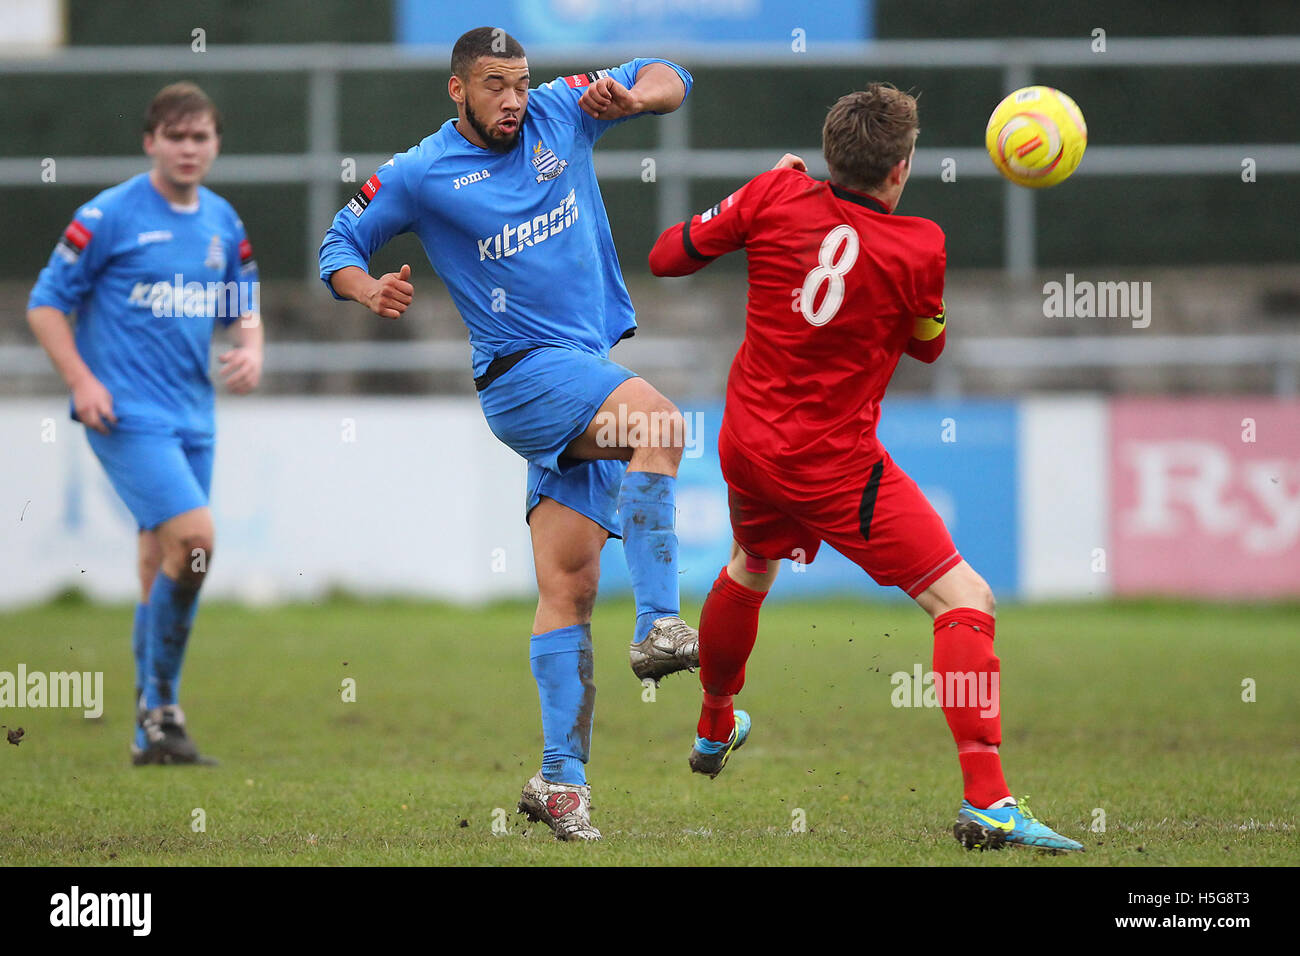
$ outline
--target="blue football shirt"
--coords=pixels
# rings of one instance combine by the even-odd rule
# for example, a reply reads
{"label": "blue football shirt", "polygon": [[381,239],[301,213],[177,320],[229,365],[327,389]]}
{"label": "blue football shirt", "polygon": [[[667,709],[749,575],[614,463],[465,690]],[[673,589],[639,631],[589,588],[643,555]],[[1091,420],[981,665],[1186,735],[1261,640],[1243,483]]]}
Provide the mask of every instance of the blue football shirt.
{"label": "blue football shirt", "polygon": [[587,85],[606,74],[631,89],[639,69],[652,62],[666,63],[680,75],[689,94],[693,80],[685,69],[662,59],[636,59],[607,70],[558,78],[531,91],[516,147],[504,154],[472,145],[457,131],[453,119],[412,148],[387,162],[337,215],[320,249],[320,277],[325,281],[346,265],[368,270],[370,255],[396,235],[414,231],[469,330],[475,376],[481,375],[494,357],[534,346],[559,346],[605,356],[614,343],[635,328],[634,311],[623,279],[594,169],[592,147],[607,130],[622,121],[593,120],[577,104]]}
{"label": "blue football shirt", "polygon": [[207,367],[214,324],[228,325],[244,312],[256,311],[257,267],[242,223],[228,202],[204,187],[199,188],[197,209],[182,209],[167,202],[144,172],[99,194],[76,212],[32,290],[27,307],[50,306],[76,316],[75,343],[84,362],[110,392],[120,428],[142,423],[212,433],[214,395]]}

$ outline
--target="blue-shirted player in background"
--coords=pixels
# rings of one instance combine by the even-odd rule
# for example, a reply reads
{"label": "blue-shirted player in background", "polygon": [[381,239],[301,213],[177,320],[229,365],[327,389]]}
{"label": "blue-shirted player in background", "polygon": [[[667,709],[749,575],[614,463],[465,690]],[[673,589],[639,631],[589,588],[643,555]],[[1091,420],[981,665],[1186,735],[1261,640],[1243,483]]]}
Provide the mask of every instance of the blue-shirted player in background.
{"label": "blue-shirted player in background", "polygon": [[[243,225],[228,202],[200,185],[218,154],[222,120],[214,104],[196,85],[181,82],[160,90],[146,113],[143,143],[153,168],[105,191],[80,208],[62,236],[29,297],[28,323],[72,393],[72,417],[84,424],[91,447],[138,525],[140,603],[136,609],[133,644],[137,671],[137,727],[131,750],[134,764],[206,764],[189,736],[177,698],[182,662],[197,607],[197,597],[212,555],[214,531],[208,500],[214,449],[213,388],[207,369],[214,321],[229,326],[234,346],[220,356],[226,387],[241,395],[255,388],[261,375],[263,335],[256,307],[258,272]],[[67,318],[76,313],[75,336]]]}
{"label": "blue-shirted player in background", "polygon": [[698,664],[698,634],[679,617],[674,481],[682,453],[683,419],[677,409],[644,380],[606,357],[610,348],[635,330],[634,312],[621,273],[593,167],[592,146],[615,123],[643,113],[670,113],[682,104],[693,80],[687,71],[664,60],[638,59],[610,69],[559,78],[532,91],[524,49],[503,30],[482,27],[462,35],[453,48],[448,91],[458,116],[380,169],[336,217],[320,251],[320,275],[337,298],[356,300],[380,316],[397,319],[413,300],[409,265],[375,280],[368,272],[373,252],[399,233],[415,232],[468,327],[479,399],[492,432],[529,462],[526,513],[530,527],[539,592],[529,654],[541,701],[544,744],[542,768],[524,787],[518,808],[565,840],[596,840],[586,777],[594,703],[590,617],[597,590],[600,550],[609,536],[622,536],[638,611],[630,654],[636,676],[651,680]]}

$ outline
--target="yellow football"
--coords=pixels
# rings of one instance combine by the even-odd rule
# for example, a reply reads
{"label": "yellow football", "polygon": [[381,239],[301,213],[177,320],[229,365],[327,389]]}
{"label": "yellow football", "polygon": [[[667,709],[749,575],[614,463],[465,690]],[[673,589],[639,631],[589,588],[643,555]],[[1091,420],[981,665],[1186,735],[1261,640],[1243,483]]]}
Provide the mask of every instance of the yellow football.
{"label": "yellow football", "polygon": [[1058,184],[1070,176],[1079,165],[1087,145],[1087,127],[1082,113],[1073,99],[1061,91],[1045,86],[1030,86],[1013,92],[1000,102],[991,115],[986,130],[986,149],[1002,176],[1021,186],[1043,188]]}

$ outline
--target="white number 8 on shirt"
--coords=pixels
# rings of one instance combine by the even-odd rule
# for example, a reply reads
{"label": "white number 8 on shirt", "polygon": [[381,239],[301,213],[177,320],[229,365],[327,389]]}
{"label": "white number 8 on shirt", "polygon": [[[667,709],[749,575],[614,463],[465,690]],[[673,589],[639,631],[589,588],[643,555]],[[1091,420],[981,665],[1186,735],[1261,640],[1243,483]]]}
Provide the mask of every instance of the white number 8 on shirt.
{"label": "white number 8 on shirt", "polygon": [[[832,229],[823,240],[818,251],[818,266],[808,273],[802,287],[800,299],[800,310],[805,319],[814,326],[823,326],[832,320],[842,304],[844,296],[844,275],[856,262],[859,251],[859,239],[855,230],[847,224],[841,224]],[[813,306],[823,281],[829,282],[826,294],[819,307],[814,310]]]}

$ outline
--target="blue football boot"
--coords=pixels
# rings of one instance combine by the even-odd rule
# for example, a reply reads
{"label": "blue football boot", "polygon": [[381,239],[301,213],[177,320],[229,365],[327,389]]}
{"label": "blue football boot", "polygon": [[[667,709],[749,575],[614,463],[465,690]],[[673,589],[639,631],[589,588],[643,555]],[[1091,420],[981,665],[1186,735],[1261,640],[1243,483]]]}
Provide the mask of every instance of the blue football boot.
{"label": "blue football boot", "polygon": [[1082,844],[1059,834],[1036,819],[1023,798],[1018,804],[996,809],[978,809],[964,799],[953,832],[959,843],[966,849],[1000,849],[1008,843],[1054,850],[1084,851]]}
{"label": "blue football boot", "polygon": [[694,773],[708,774],[713,779],[722,771],[733,751],[740,749],[747,739],[751,728],[751,718],[744,710],[736,710],[734,714],[735,724],[733,731],[728,740],[724,742],[716,742],[697,736],[689,758],[689,766]]}

